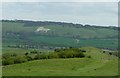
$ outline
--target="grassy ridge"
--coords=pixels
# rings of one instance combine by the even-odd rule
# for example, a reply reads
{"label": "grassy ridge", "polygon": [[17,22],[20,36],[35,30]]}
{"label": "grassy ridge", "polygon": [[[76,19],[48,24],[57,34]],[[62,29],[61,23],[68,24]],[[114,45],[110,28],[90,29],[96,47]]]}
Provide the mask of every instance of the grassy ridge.
{"label": "grassy ridge", "polygon": [[40,60],[32,61],[20,64],[11,65],[3,67],[3,76],[113,76],[118,75],[118,62],[117,57],[108,55],[109,54],[101,53],[103,52],[99,49],[91,47],[83,47],[81,48],[87,50],[86,55],[91,55],[92,58],[77,58],[61,59],[56,59]]}

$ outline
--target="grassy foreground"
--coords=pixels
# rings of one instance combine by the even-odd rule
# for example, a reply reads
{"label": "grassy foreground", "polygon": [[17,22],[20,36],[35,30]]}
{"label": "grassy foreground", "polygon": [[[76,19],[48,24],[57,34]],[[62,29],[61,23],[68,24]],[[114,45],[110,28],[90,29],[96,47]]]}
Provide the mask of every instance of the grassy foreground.
{"label": "grassy foreground", "polygon": [[114,60],[108,61],[106,60],[103,62],[86,59],[81,59],[75,58],[73,59],[59,59],[43,60],[39,60],[26,63],[13,65],[4,67],[3,70],[3,76],[54,76],[52,75],[57,76],[109,76],[107,75],[112,76],[117,75],[117,64]]}
{"label": "grassy foreground", "polygon": [[86,58],[88,57],[82,58],[77,58],[61,59],[54,59],[40,60],[30,61],[25,63],[19,64],[10,65],[6,66],[3,67],[3,76],[114,76],[118,75],[118,61],[117,57],[113,56],[114,55],[109,55],[104,53],[100,50],[95,48],[89,47],[85,47],[82,49],[86,49],[87,50],[86,55],[91,55],[92,58]]}

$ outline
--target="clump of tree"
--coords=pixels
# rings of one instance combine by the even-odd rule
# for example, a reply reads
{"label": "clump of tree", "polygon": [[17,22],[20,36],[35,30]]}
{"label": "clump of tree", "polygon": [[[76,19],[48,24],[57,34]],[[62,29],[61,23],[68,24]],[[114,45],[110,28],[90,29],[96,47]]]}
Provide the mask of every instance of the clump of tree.
{"label": "clump of tree", "polygon": [[34,54],[38,53],[38,51],[36,50],[34,50],[29,53]]}
{"label": "clump of tree", "polygon": [[48,59],[59,58],[59,57],[58,53],[53,52],[49,53],[48,58]]}
{"label": "clump of tree", "polygon": [[28,61],[26,57],[24,56],[18,56],[14,58],[14,64],[27,62]]}
{"label": "clump of tree", "polygon": [[87,51],[83,50],[82,50],[78,48],[74,48],[70,47],[71,48],[67,48],[55,49],[54,52],[52,52],[45,54],[44,53],[38,54],[34,57],[34,60],[44,59],[48,59],[59,58],[81,58],[85,57],[84,51],[85,52]]}
{"label": "clump of tree", "polygon": [[91,58],[90,54],[89,56],[88,54],[87,58]]}
{"label": "clump of tree", "polygon": [[48,54],[37,54],[34,58],[34,60],[44,59],[48,59]]}
{"label": "clump of tree", "polygon": [[83,50],[82,50],[78,48],[73,48],[71,47],[67,49],[55,49],[55,51],[54,52],[59,54],[57,55],[61,58],[76,58],[74,57],[80,58],[85,57],[84,51],[85,52],[87,51]]}
{"label": "clump of tree", "polygon": [[[10,54],[3,54],[2,59],[2,65],[9,65],[14,64],[23,63],[29,61],[33,60],[32,59],[30,56],[24,55]],[[25,54],[26,54],[26,53],[25,52]]]}
{"label": "clump of tree", "polygon": [[[47,59],[60,58],[81,58],[85,57],[84,51],[85,52],[87,51],[83,50],[82,50],[78,48],[74,48],[70,47],[72,48],[67,48],[55,49],[54,52],[44,53],[40,53],[37,51],[36,50],[32,51],[32,54],[36,53],[35,54],[35,56],[33,57],[29,55],[31,55],[31,51],[30,53],[27,52],[23,55],[18,55],[14,53],[15,54],[3,54],[2,65],[8,65],[22,63],[33,60]],[[88,57],[88,58],[92,58],[90,57],[92,56]]]}
{"label": "clump of tree", "polygon": [[109,55],[112,55],[111,51],[110,53],[109,51]]}

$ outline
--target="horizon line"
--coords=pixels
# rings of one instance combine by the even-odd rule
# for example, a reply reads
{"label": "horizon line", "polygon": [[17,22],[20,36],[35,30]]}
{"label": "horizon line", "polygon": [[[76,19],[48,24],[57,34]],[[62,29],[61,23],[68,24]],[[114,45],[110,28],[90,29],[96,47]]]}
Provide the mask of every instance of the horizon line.
{"label": "horizon line", "polygon": [[92,24],[84,23],[86,24],[76,22],[72,22],[64,21],[60,21],[48,20],[40,20],[28,19],[0,19],[3,20],[9,20],[13,21],[11,20],[16,21],[14,20],[18,21],[17,20],[29,21],[40,22],[40,21],[43,22],[56,22],[67,23],[78,24],[82,24],[84,27],[86,25],[95,26],[108,27],[120,27],[116,25],[102,25]]}

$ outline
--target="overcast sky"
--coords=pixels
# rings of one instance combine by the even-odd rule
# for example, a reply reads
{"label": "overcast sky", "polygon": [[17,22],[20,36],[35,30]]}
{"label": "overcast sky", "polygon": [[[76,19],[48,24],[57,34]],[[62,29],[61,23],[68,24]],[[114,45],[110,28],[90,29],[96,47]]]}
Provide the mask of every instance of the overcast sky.
{"label": "overcast sky", "polygon": [[2,19],[20,19],[31,20],[48,21],[59,21],[77,23],[83,24],[100,25],[105,25],[110,26],[108,25],[117,26],[118,16],[118,3],[116,2],[6,2],[2,4]]}

